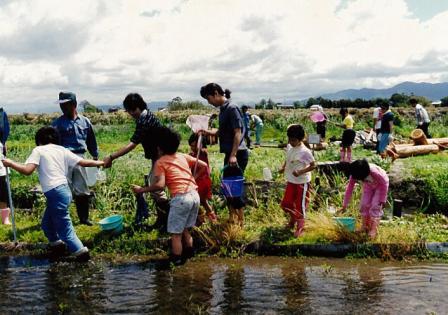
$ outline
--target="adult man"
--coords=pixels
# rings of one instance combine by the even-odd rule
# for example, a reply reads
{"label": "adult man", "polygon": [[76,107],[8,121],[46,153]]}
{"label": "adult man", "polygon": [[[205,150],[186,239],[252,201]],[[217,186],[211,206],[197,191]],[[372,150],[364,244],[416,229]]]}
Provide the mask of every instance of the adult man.
{"label": "adult man", "polygon": [[[159,120],[155,117],[153,113],[148,110],[147,105],[141,96],[135,92],[127,95],[123,102],[124,109],[136,122],[136,127],[134,133],[131,138],[129,143],[118,150],[104,158],[104,167],[111,167],[114,160],[128,153],[134,149],[140,144],[143,146],[145,157],[153,162],[149,176],[150,181],[152,181],[152,175],[153,167],[158,157],[157,147],[158,133],[162,126]],[[157,220],[153,226],[162,230],[166,229],[166,221],[169,208],[169,202],[164,190],[151,192],[151,195],[155,202],[157,207]],[[142,194],[137,196],[137,210],[135,222],[139,226],[148,216],[147,205]]]}
{"label": "adult man", "polygon": [[410,104],[415,107],[415,113],[417,125],[416,129],[421,129],[424,133],[426,137],[427,138],[431,138],[431,136],[428,129],[429,127],[430,121],[428,113],[422,105],[418,103],[416,98],[411,98],[409,101]]}
{"label": "adult man", "polygon": [[[77,113],[77,104],[76,95],[71,92],[60,92],[58,102],[63,113],[63,115],[56,119],[52,124],[58,131],[60,135],[61,145],[73,152],[81,157],[88,151],[94,160],[98,160],[98,148],[92,124],[88,118]],[[89,220],[89,208],[90,190],[87,183],[87,175],[84,167],[78,165],[69,169],[67,178],[72,191],[80,223],[91,226],[92,224]]]}

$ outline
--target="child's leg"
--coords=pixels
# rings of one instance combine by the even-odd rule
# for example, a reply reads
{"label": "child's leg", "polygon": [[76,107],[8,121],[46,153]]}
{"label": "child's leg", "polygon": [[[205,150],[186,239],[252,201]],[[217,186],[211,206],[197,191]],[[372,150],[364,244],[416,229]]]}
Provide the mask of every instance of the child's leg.
{"label": "child's leg", "polygon": [[209,203],[207,199],[201,199],[201,206],[205,209],[206,213],[206,214],[211,221],[214,222],[217,220],[217,217],[212,207]]}
{"label": "child's leg", "polygon": [[295,202],[297,198],[297,196],[296,185],[288,182],[285,190],[283,199],[281,203],[281,207],[290,218],[288,223],[287,228],[291,228],[294,227],[295,221],[296,223],[294,216]]}
{"label": "child's leg", "polygon": [[182,253],[182,234],[177,234],[177,233],[175,234],[171,234],[171,251],[172,255],[176,256],[180,256]]}
{"label": "child's leg", "polygon": [[375,237],[377,233],[379,224],[380,224],[380,220],[383,214],[383,207],[380,198],[380,193],[376,191],[372,193],[371,206],[369,210],[369,213],[371,217],[371,222],[368,233],[371,238],[375,238]]}
{"label": "child's leg", "polygon": [[[47,203],[47,207],[43,215],[41,223],[41,226],[44,233],[50,243],[53,243],[61,239],[59,237],[57,234],[54,226],[52,222],[51,214],[52,210]],[[47,202],[48,204],[48,199]]]}
{"label": "child's leg", "polygon": [[345,162],[346,148],[342,146],[341,145],[340,156],[340,162]]}
{"label": "child's leg", "polygon": [[351,162],[352,158],[352,150],[351,146],[350,146],[346,148],[346,153],[347,151],[346,156],[347,156],[346,158],[346,162]]}
{"label": "child's leg", "polygon": [[77,236],[73,227],[68,208],[71,201],[71,193],[67,185],[61,185],[46,193],[47,201],[48,204],[47,209],[49,216],[58,236],[67,246],[71,253],[75,253],[84,248],[82,243]]}
{"label": "child's leg", "polygon": [[294,237],[299,237],[303,233],[305,222],[306,212],[309,202],[309,182],[304,184],[297,184],[297,200],[295,204],[295,212],[294,216],[297,223],[296,231],[294,233]]}
{"label": "child's leg", "polygon": [[366,232],[370,231],[371,221],[371,216],[370,209],[372,204],[372,200],[374,193],[373,189],[363,187],[363,188],[360,207],[361,211],[362,221],[363,219],[362,226],[362,230]]}

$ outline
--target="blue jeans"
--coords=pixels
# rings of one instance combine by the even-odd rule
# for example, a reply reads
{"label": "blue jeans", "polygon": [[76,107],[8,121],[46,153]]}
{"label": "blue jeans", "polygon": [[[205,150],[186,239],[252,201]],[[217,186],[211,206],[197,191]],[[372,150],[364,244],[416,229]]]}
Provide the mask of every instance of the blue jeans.
{"label": "blue jeans", "polygon": [[261,136],[263,129],[263,124],[257,124],[255,128],[256,140],[255,144],[258,145],[262,144],[261,143]]}
{"label": "blue jeans", "polygon": [[47,200],[47,206],[43,216],[41,225],[45,235],[48,238],[49,242],[53,242],[61,240],[67,245],[70,252],[74,253],[84,247],[82,243],[77,236],[73,227],[68,208],[72,199],[72,195],[69,187],[67,184],[63,184],[49,191],[44,193]]}

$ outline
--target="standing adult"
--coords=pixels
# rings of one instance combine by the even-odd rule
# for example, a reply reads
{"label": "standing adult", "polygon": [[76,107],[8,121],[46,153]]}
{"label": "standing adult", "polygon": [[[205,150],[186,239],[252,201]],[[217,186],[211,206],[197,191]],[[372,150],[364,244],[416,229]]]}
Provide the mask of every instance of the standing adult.
{"label": "standing adult", "polygon": [[[7,171],[0,159],[0,210],[1,214],[2,224],[10,225],[11,224],[9,220],[10,209],[8,207],[9,198],[6,179]],[[10,130],[8,117],[5,111],[0,107],[0,157],[6,156],[6,142],[8,138]]]}
{"label": "standing adult", "polygon": [[373,115],[373,127],[375,131],[377,139],[376,150],[378,154],[380,153],[378,149],[379,144],[380,140],[379,141],[378,137],[380,133],[381,126],[382,114],[381,108],[382,107],[378,106],[374,108]]}
{"label": "standing adult", "polygon": [[263,121],[261,117],[257,115],[253,114],[250,114],[251,121],[253,126],[254,126],[256,139],[255,144],[255,146],[260,146],[261,144],[261,137],[263,129]]}
{"label": "standing adult", "polygon": [[245,105],[244,104],[241,108],[243,114],[243,118],[245,130],[244,138],[248,149],[251,149],[251,142],[250,135],[251,137],[250,130],[250,126],[251,116],[248,111],[249,107]]}
{"label": "standing adult", "polygon": [[[158,134],[162,125],[152,112],[148,110],[147,105],[142,96],[136,93],[130,93],[125,98],[123,102],[123,106],[125,110],[136,122],[135,130],[128,144],[104,158],[104,167],[111,167],[114,160],[128,153],[136,148],[140,144],[143,146],[145,158],[151,160],[151,169],[148,176],[150,182],[153,182],[153,171],[154,165],[158,158],[157,143],[158,145]],[[162,190],[151,192],[151,196],[156,203],[157,211],[157,219],[153,227],[158,228],[161,230],[166,230],[167,219],[169,208],[169,202],[166,193]],[[142,194],[137,194],[137,209],[135,221],[136,225],[141,225],[145,219],[149,216],[148,211],[147,204]]]}
{"label": "standing adult", "polygon": [[[219,127],[217,132],[219,137],[220,152],[225,154],[224,162],[224,166],[228,165],[233,168],[238,167],[243,175],[248,163],[249,154],[244,139],[245,132],[243,115],[238,106],[230,100],[231,91],[227,89],[224,91],[221,86],[215,83],[210,83],[200,88],[200,95],[207,100],[209,104],[220,109],[219,116]],[[245,204],[241,197],[227,198],[229,209],[229,217],[231,222],[237,220],[241,226],[244,222],[244,208]]]}
{"label": "standing adult", "polygon": [[426,137],[427,138],[431,138],[431,136],[428,129],[429,128],[430,120],[429,116],[425,108],[420,104],[418,102],[416,98],[411,98],[409,101],[410,104],[415,107],[415,113],[417,125],[416,129],[421,129],[424,133]]}
{"label": "standing adult", "polygon": [[[80,157],[84,158],[85,153],[88,151],[94,160],[98,160],[98,146],[92,124],[88,118],[78,113],[76,95],[71,92],[60,92],[58,101],[63,115],[53,121],[52,126],[56,128],[60,135],[61,145]],[[74,199],[80,224],[89,225],[93,225],[89,218],[89,212],[90,190],[87,183],[87,176],[86,169],[79,165],[69,168],[67,177]]]}

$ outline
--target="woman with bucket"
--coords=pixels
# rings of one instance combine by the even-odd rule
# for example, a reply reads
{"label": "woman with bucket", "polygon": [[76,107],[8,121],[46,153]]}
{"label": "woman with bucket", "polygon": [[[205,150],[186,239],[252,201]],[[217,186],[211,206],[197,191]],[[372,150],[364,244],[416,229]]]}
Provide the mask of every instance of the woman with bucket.
{"label": "woman with bucket", "polygon": [[[215,83],[210,83],[200,88],[200,93],[203,98],[207,100],[209,104],[220,109],[219,118],[219,127],[217,133],[219,137],[220,152],[225,154],[223,176],[225,178],[235,176],[234,189],[228,189],[231,182],[224,183],[223,188],[225,194],[227,198],[229,209],[229,221],[232,223],[236,221],[241,227],[244,222],[244,208],[245,204],[241,196],[242,189],[236,189],[242,186],[241,180],[248,162],[248,151],[244,139],[245,130],[243,116],[238,106],[230,100],[231,91],[227,89],[224,91],[221,86]],[[206,134],[211,134],[211,131],[205,131]]]}

